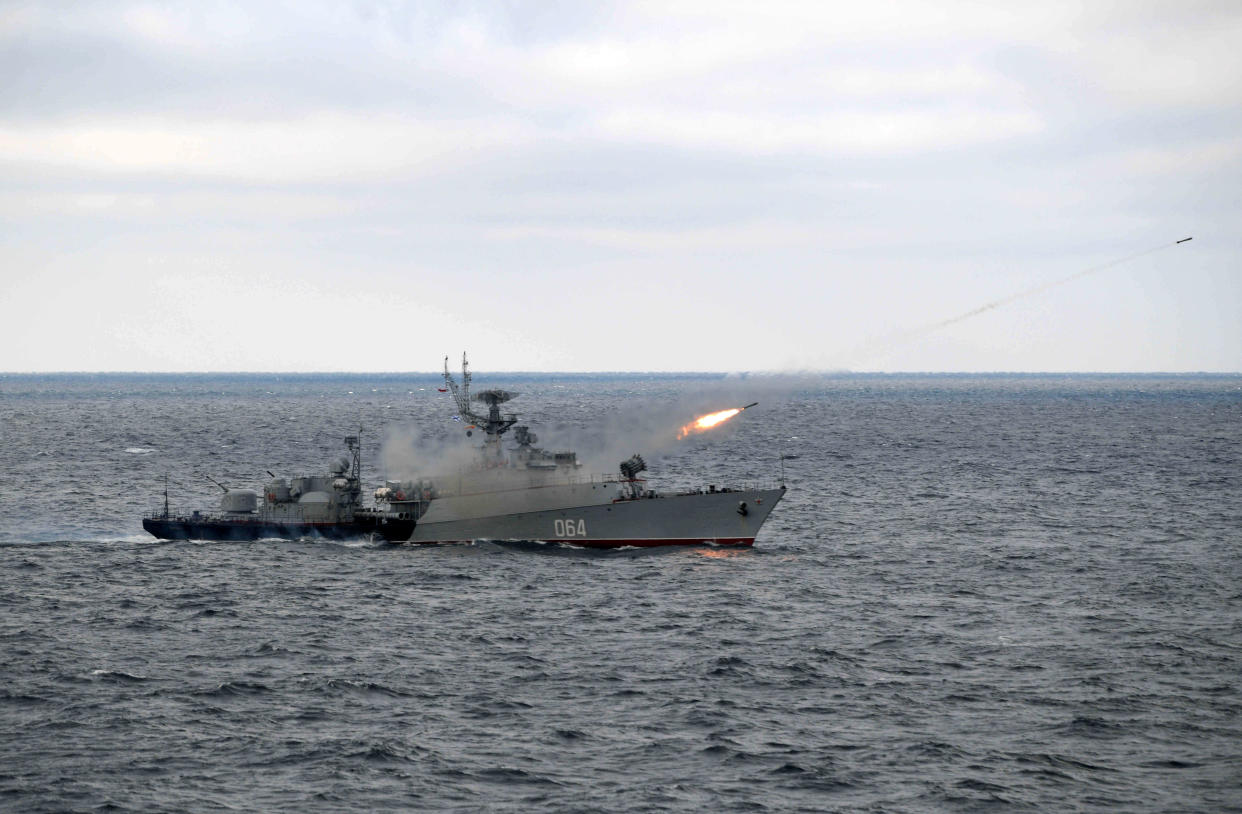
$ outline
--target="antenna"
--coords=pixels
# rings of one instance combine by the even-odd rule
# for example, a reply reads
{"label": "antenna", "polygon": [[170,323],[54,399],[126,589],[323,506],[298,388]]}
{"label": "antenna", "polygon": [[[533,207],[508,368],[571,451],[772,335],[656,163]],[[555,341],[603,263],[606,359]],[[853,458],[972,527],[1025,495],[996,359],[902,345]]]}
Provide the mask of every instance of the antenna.
{"label": "antenna", "polygon": [[459,387],[448,369],[448,356],[445,357],[444,379],[447,387],[452,393],[461,420],[484,430],[490,441],[498,443],[499,437],[518,421],[514,413],[502,418],[499,405],[516,397],[518,393],[496,389],[485,390],[473,398],[489,407],[486,416],[473,412],[470,407],[470,389],[471,377],[465,352],[463,352],[462,365],[462,383]]}
{"label": "antenna", "polygon": [[459,416],[464,420],[469,418],[469,393],[470,375],[468,371],[465,353],[463,353],[463,386],[459,388],[448,368],[448,356],[445,357],[444,366],[444,378],[446,386],[451,392],[458,409]]}
{"label": "antenna", "polygon": [[361,481],[361,447],[360,440],[362,429],[360,424],[359,430],[357,435],[346,436],[344,440],[347,447],[351,454],[351,478],[356,481]]}

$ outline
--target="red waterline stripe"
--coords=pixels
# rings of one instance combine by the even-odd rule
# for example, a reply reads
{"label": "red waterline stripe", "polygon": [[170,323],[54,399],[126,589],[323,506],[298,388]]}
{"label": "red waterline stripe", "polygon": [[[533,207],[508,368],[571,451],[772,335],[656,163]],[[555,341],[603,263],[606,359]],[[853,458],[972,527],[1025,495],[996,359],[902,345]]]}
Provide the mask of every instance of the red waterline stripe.
{"label": "red waterline stripe", "polygon": [[[597,548],[616,548],[629,546],[638,547],[652,547],[674,545],[695,545],[752,546],[755,538],[717,538],[711,539],[693,538],[647,539],[626,539],[598,540],[576,538],[572,539],[548,539],[535,542],[562,543],[580,547]],[[406,542],[413,544],[460,544],[473,542],[473,540],[411,540]],[[518,542],[514,540],[489,540],[493,542]]]}

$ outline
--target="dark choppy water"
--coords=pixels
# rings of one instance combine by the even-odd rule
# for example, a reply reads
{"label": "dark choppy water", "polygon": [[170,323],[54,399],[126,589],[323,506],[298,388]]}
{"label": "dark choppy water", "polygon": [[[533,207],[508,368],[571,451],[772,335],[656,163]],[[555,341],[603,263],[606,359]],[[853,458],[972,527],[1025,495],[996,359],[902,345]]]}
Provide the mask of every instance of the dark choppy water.
{"label": "dark choppy water", "polygon": [[777,477],[776,449],[787,450],[789,491],[752,551],[594,552],[530,545],[421,548],[303,542],[166,544],[143,537],[138,520],[169,474],[184,503],[215,501],[202,473],[241,483],[320,469],[352,427],[389,425],[411,417],[440,428],[447,412],[429,376],[12,376],[0,376],[0,731],[0,806],[13,811],[110,810],[986,811],[1242,811],[1242,377],[842,377],[801,384],[663,377],[504,377],[536,426],[557,413],[571,427],[629,394],[652,403],[723,389],[762,400],[710,443],[696,442],[653,460],[653,474],[677,485]]}

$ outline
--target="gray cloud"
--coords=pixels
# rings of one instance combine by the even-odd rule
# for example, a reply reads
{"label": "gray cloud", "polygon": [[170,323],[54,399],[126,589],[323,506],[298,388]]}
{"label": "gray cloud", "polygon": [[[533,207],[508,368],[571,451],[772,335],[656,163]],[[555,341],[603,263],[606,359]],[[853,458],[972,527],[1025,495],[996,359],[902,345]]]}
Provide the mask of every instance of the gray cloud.
{"label": "gray cloud", "polygon": [[[895,369],[1237,369],[1242,366],[1237,266],[1242,117],[1236,37],[1242,17],[1231,5],[1089,7],[896,4],[851,7],[677,5],[361,4],[356,6],[208,5],[10,5],[0,16],[0,326],[0,369],[271,369],[250,359],[250,347],[335,321],[339,310],[371,314],[368,347],[397,348],[446,332],[496,346],[495,368],[531,368],[530,358],[563,369],[715,369],[839,366],[853,348],[1190,232],[1192,245],[957,327],[873,363]],[[335,344],[324,352],[280,359],[287,369],[427,368],[437,362]],[[229,308],[231,323],[183,303]],[[617,341],[615,324],[628,324],[638,341]]]}

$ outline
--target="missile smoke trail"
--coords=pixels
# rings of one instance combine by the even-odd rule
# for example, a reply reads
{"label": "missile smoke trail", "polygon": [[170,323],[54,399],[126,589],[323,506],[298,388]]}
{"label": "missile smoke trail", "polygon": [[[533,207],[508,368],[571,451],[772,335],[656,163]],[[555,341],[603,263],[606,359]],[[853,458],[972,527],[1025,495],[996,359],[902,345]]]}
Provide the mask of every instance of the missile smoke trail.
{"label": "missile smoke trail", "polygon": [[961,314],[924,327],[918,333],[924,333],[945,327],[1008,304],[1043,292],[1059,286],[1155,252],[1192,239],[1188,237],[1171,243],[1164,244],[1063,277],[993,301]]}
{"label": "missile smoke trail", "polygon": [[922,337],[939,330],[1020,300],[1031,297],[1073,281],[1131,261],[1143,256],[1192,240],[1191,236],[1170,243],[1166,243],[1059,278],[989,302],[958,315],[926,325],[875,343],[869,353],[865,353],[863,358]]}

